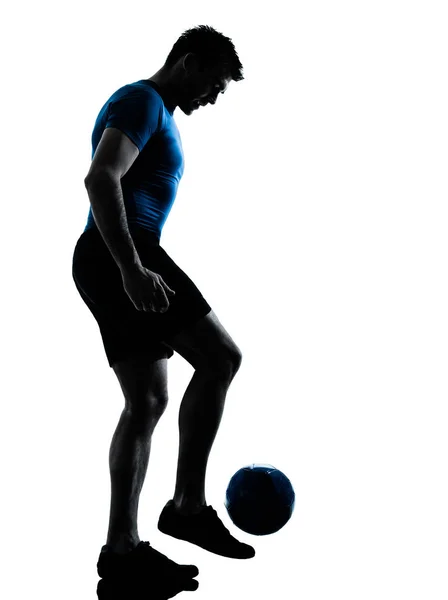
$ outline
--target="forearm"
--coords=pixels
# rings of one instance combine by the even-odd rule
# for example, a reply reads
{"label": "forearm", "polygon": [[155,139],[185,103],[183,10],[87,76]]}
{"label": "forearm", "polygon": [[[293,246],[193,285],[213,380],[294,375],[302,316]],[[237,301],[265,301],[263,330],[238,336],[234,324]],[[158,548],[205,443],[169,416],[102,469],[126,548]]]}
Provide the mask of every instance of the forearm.
{"label": "forearm", "polygon": [[108,248],[121,271],[129,270],[141,266],[141,262],[131,236],[129,230],[120,181],[107,175],[97,177],[93,180],[85,180],[85,184],[91,205],[95,222]]}

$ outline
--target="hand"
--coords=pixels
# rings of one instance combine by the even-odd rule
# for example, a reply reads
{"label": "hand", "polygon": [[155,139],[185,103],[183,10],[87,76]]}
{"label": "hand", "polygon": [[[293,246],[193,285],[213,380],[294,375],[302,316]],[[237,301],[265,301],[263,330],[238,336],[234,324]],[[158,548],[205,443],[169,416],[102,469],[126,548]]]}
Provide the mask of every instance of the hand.
{"label": "hand", "polygon": [[167,295],[174,295],[175,291],[170,288],[164,281],[161,276],[142,266],[139,266],[135,269],[122,271],[122,277],[124,289],[137,310],[147,312],[151,311],[164,313],[169,307],[169,303]]}

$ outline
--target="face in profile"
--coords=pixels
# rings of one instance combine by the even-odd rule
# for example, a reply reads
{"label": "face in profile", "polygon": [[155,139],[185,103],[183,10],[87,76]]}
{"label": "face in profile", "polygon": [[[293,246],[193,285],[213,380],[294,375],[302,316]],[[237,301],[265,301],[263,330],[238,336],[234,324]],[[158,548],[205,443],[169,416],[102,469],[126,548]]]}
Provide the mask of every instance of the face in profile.
{"label": "face in profile", "polygon": [[204,71],[196,71],[186,76],[181,87],[181,92],[178,106],[185,114],[190,115],[193,111],[198,110],[201,106],[205,106],[209,104],[215,104],[219,95],[225,92],[232,79],[230,76],[209,69]]}

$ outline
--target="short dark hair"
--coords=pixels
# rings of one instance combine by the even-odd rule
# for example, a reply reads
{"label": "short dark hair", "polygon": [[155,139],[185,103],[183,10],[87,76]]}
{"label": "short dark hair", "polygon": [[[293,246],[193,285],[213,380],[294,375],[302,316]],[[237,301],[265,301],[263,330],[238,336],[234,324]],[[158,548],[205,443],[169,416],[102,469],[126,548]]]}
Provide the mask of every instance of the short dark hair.
{"label": "short dark hair", "polygon": [[200,25],[184,32],[175,43],[167,58],[165,65],[169,67],[173,66],[177,61],[188,53],[194,53],[197,57],[201,68],[206,69],[218,68],[222,74],[230,75],[233,81],[240,81],[244,79],[243,74],[243,68],[231,39],[218,32],[212,27],[204,25]]}

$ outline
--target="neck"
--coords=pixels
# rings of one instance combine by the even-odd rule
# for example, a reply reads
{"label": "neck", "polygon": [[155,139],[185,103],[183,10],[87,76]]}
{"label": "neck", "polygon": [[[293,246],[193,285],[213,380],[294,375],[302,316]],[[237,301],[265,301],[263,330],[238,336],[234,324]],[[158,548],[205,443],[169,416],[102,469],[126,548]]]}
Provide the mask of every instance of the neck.
{"label": "neck", "polygon": [[162,68],[152,76],[147,80],[156,83],[160,90],[162,96],[166,104],[173,106],[177,105],[176,104],[176,85],[173,77],[173,73],[169,71],[162,67]]}

